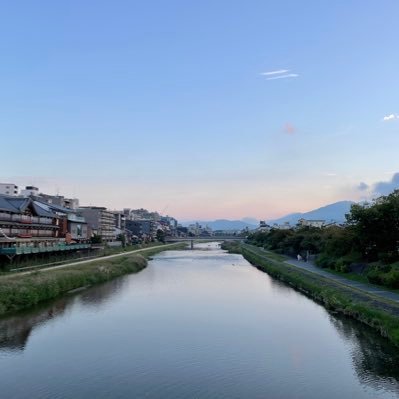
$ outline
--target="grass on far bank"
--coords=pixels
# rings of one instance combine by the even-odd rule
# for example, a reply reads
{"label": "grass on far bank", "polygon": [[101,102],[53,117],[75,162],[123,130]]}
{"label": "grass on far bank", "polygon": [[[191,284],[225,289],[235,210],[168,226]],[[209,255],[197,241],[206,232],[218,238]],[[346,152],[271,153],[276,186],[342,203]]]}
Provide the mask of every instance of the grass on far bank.
{"label": "grass on far bank", "polygon": [[84,264],[41,271],[39,270],[22,275],[18,273],[0,277],[0,316],[31,307],[43,301],[55,298],[61,295],[78,288],[86,287],[105,282],[114,278],[130,273],[136,273],[147,267],[147,259],[157,253],[171,249],[182,249],[186,244],[175,244],[162,246],[146,250],[142,253],[128,254],[109,259],[98,259]]}

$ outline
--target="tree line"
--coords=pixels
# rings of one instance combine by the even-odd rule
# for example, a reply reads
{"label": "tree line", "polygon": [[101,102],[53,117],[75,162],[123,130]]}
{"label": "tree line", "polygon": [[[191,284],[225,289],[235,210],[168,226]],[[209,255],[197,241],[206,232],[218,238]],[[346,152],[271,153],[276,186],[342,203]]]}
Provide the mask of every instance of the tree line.
{"label": "tree line", "polygon": [[331,269],[341,272],[352,272],[364,275],[371,282],[393,288],[399,288],[399,190],[395,190],[391,194],[374,199],[372,202],[352,205],[350,212],[346,216],[346,223],[341,226],[332,226],[323,228],[305,227],[300,227],[284,230],[272,228],[270,232],[256,232],[247,237],[250,243],[284,254],[295,256],[299,254],[304,257],[309,253],[315,255],[316,264],[322,267]]}

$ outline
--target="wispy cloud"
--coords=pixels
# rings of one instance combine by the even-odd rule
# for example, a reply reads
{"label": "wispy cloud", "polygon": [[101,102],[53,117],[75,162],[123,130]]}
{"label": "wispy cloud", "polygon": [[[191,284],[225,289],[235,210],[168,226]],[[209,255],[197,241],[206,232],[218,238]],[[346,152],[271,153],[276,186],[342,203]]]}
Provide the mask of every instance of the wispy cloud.
{"label": "wispy cloud", "polygon": [[281,69],[279,70],[269,71],[260,73],[260,75],[266,76],[270,76],[280,74],[284,74],[290,71],[287,69]]}
{"label": "wispy cloud", "polygon": [[397,114],[389,114],[391,115],[387,115],[383,117],[383,121],[390,121],[399,119],[399,115]]}
{"label": "wispy cloud", "polygon": [[278,76],[269,77],[265,80],[274,80],[279,79],[294,78],[299,77],[299,74],[291,73],[289,74],[280,75]]}

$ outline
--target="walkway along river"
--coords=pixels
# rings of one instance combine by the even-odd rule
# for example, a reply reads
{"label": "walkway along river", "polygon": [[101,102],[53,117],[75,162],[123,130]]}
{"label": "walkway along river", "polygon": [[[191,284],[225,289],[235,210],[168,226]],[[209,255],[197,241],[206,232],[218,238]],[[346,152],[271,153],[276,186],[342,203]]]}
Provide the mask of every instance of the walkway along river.
{"label": "walkway along river", "polygon": [[218,248],[218,244],[199,244],[195,250],[165,252],[156,256],[143,271],[40,306],[33,310],[0,320],[0,397],[9,398],[236,398],[394,398],[399,396],[399,352],[384,339],[360,323],[328,313],[323,307],[251,266],[241,255],[228,254]]}

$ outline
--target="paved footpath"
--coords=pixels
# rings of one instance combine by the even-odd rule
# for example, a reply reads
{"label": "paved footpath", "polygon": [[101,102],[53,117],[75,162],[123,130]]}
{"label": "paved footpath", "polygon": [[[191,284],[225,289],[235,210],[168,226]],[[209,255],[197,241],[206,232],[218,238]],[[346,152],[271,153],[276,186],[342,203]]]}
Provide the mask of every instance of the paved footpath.
{"label": "paved footpath", "polygon": [[378,286],[359,282],[347,279],[345,277],[333,274],[318,267],[311,262],[300,261],[292,259],[293,260],[286,260],[285,263],[286,263],[322,276],[327,278],[338,282],[342,284],[368,293],[372,295],[376,296],[392,301],[399,303],[399,294],[386,290]]}
{"label": "paved footpath", "polygon": [[[341,284],[364,292],[379,298],[399,303],[399,294],[385,289],[381,287],[376,285],[363,283],[348,279],[343,276],[337,275],[329,272],[317,266],[312,262],[299,261],[295,259],[287,259],[280,261],[288,264],[324,277],[337,282]],[[269,251],[264,250],[257,247],[252,247],[258,255],[261,255],[261,251],[263,252],[266,258]],[[249,244],[248,247],[251,247]]]}
{"label": "paved footpath", "polygon": [[8,274],[0,277],[0,281],[9,277],[19,276],[28,274],[32,273],[43,272],[45,271],[74,266],[76,266],[93,262],[97,262],[109,259],[128,255],[136,253],[140,253],[155,249],[161,248],[166,250],[175,247],[176,243],[172,244],[166,244],[140,249],[135,250],[106,256],[102,256],[90,259],[89,260],[77,261],[61,265],[44,268],[17,273]]}

